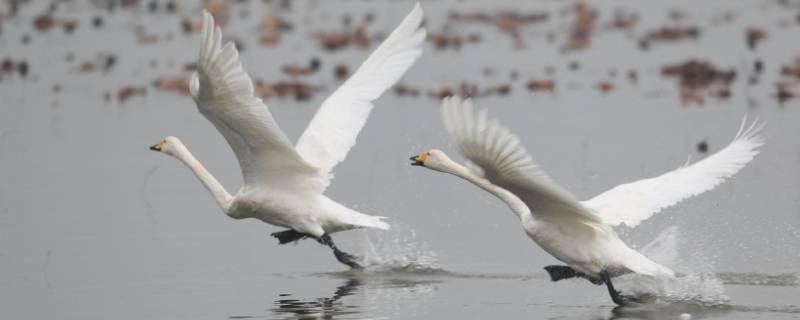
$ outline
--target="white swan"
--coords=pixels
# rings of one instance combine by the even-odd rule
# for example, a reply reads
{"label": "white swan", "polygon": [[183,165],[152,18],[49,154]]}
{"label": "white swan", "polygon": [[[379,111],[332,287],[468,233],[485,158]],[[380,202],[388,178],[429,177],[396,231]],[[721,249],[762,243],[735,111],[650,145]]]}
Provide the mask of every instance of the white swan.
{"label": "white swan", "polygon": [[413,164],[461,177],[503,200],[519,218],[528,236],[547,252],[569,266],[549,266],[545,267],[553,281],[575,277],[585,278],[596,284],[606,284],[613,301],[619,305],[635,299],[621,294],[614,289],[610,278],[631,272],[652,276],[675,276],[671,270],[650,260],[621,241],[612,226],[623,224],[633,226],[662,209],[689,197],[710,190],[736,173],[754,158],[763,142],[757,134],[760,128],[753,125],[746,129],[742,126],[732,143],[718,152],[690,166],[684,166],[660,176],[618,186],[588,201],[580,202],[570,193],[559,186],[545,174],[533,160],[514,134],[494,121],[487,120],[486,110],[475,113],[470,100],[462,101],[457,98],[444,98],[442,115],[445,128],[457,148],[472,163],[469,168],[452,161],[444,152],[434,149],[412,157]]}
{"label": "white swan", "polygon": [[389,225],[379,217],[362,214],[346,207],[323,195],[332,177],[330,173],[334,166],[345,158],[373,107],[372,102],[397,81],[421,54],[426,31],[420,27],[423,13],[418,2],[405,19],[342,86],[326,99],[294,147],[275,122],[266,105],[255,96],[251,79],[241,66],[236,49],[231,41],[221,47],[221,32],[210,15],[205,11],[197,71],[193,75],[190,85],[190,90],[199,110],[222,134],[233,150],[241,167],[244,184],[235,195],[230,195],[176,137],[168,137],[150,148],[177,158],[190,168],[209,191],[225,213],[235,219],[256,218],[273,225],[290,228],[289,230],[272,234],[282,244],[310,237],[331,248],[339,261],[353,268],[360,268],[355,257],[339,250],[328,235],[335,232],[364,227],[388,229]]}

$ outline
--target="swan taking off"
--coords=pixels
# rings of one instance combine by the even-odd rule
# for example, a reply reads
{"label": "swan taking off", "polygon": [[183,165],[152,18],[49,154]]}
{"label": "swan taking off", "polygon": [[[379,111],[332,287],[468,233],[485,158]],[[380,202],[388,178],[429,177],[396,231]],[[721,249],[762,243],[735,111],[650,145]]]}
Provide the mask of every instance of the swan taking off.
{"label": "swan taking off", "polygon": [[367,59],[354,74],[326,99],[294,147],[274,120],[267,106],[255,96],[252,81],[242,67],[234,44],[230,41],[222,47],[220,28],[215,26],[211,15],[205,11],[197,67],[190,84],[190,90],[199,110],[222,134],[235,153],[242,171],[244,184],[235,195],[230,195],[176,137],[168,137],[150,148],[177,158],[192,170],[227,215],[235,219],[252,218],[290,229],[272,234],[282,244],[310,237],[332,249],[338,261],[354,268],[360,268],[357,258],[338,249],[329,235],[336,232],[358,228],[388,229],[389,225],[378,217],[359,213],[323,195],[332,177],[331,172],[334,166],[343,160],[352,147],[373,106],[372,102],[397,81],[421,55],[425,32],[421,25],[423,13],[418,2],[405,19]]}
{"label": "swan taking off", "polygon": [[657,212],[690,197],[712,189],[736,173],[754,158],[763,142],[757,134],[761,128],[754,124],[745,129],[744,123],[731,143],[720,151],[692,165],[684,166],[660,176],[620,185],[587,201],[580,202],[570,193],[555,183],[533,160],[514,134],[493,120],[487,120],[486,109],[475,113],[470,100],[462,101],[457,98],[445,98],[443,102],[442,117],[447,132],[458,149],[471,163],[466,167],[454,162],[443,151],[434,149],[412,157],[412,164],[461,177],[503,200],[517,216],[529,237],[547,252],[568,266],[545,266],[552,281],[576,277],[584,278],[598,285],[605,284],[613,301],[621,305],[637,299],[622,294],[614,289],[611,278],[631,272],[651,276],[675,276],[671,270],[652,261],[624,244],[612,227],[623,224],[633,227]]}

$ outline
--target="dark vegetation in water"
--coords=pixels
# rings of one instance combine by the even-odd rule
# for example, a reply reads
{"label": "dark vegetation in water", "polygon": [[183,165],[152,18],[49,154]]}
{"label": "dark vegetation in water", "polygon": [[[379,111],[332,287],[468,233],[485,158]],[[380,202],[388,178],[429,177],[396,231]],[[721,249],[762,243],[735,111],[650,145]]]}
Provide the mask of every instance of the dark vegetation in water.
{"label": "dark vegetation in water", "polygon": [[[657,27],[642,27],[643,17],[635,7],[619,7],[609,12],[598,10],[592,2],[562,3],[557,8],[541,9],[452,10],[439,16],[426,16],[427,21],[429,50],[443,54],[459,54],[498,35],[507,36],[511,43],[503,51],[531,51],[532,57],[543,48],[527,46],[529,42],[543,39],[546,45],[556,49],[569,62],[566,71],[587,73],[593,66],[584,67],[571,56],[574,52],[589,50],[601,39],[598,34],[622,32],[632,48],[654,51],[669,45],[703,41],[704,28],[722,26],[738,18],[733,12],[719,12],[709,24],[693,16],[689,9],[676,8],[661,17]],[[302,9],[288,1],[267,1],[269,10],[258,16],[245,8],[249,0],[231,2],[209,1],[203,4],[224,30],[232,19],[252,24],[258,44],[268,48],[290,45],[284,41],[288,35],[299,35],[308,41],[315,42],[325,55],[300,62],[281,66],[283,78],[260,81],[256,84],[258,94],[265,99],[290,99],[308,101],[324,88],[331,91],[330,81],[345,81],[356,66],[328,61],[327,55],[335,51],[356,50],[368,53],[387,36],[384,24],[375,23],[382,18],[381,12],[341,13],[330,18],[339,25],[328,29],[301,30],[308,22],[298,18],[297,11]],[[146,25],[136,22],[128,29],[137,45],[144,46],[171,41],[180,36],[196,38],[203,22],[196,7],[173,1],[97,0],[88,2],[92,10],[85,22],[70,15],[65,2],[52,0],[47,8],[26,18],[33,33],[14,35],[25,45],[41,37],[72,37],[79,32],[101,32],[117,25],[107,14],[158,15],[160,19],[173,19],[178,35],[170,31],[152,30]],[[485,73],[489,85],[477,79],[449,80],[436,86],[399,83],[392,92],[401,96],[436,99],[452,94],[473,97],[507,96],[516,92],[541,93],[556,93],[563,69],[547,67],[545,74],[533,73],[524,66],[508,71],[512,76],[505,80],[495,80],[497,72]],[[720,67],[713,64],[714,56],[696,59],[662,66],[661,76],[678,79],[677,97],[684,106],[703,106],[709,99],[724,100],[741,93],[731,89],[738,73],[730,66]],[[607,79],[587,78],[581,83],[563,82],[558,96],[589,89],[608,96],[625,87],[638,85],[643,77],[652,77],[653,73],[631,67],[619,72],[627,76],[628,82],[615,81],[616,71]],[[756,56],[744,79],[752,86],[760,84],[765,64],[758,51],[769,39],[767,25],[751,25],[743,30],[742,47]],[[800,68],[796,61],[780,67],[780,78],[765,84],[773,87],[772,96],[782,104],[797,96],[800,85]],[[80,60],[72,69],[80,73],[111,72],[121,53],[105,47],[92,58]],[[162,74],[148,81],[154,90],[188,94],[188,77],[193,70],[188,68],[179,73]],[[37,67],[23,57],[4,56],[0,73],[0,81],[18,77],[24,79],[35,74]],[[10,37],[6,26],[8,19],[17,19],[28,1],[8,1],[0,11],[0,37]],[[147,93],[140,83],[129,83],[111,91],[119,91],[117,101],[122,102]],[[246,41],[226,32],[225,39],[231,39],[241,51]],[[152,60],[150,67],[162,66],[163,62]],[[792,22],[784,21],[780,25],[786,28]],[[102,99],[113,102],[105,93]],[[67,91],[68,86],[55,84]],[[780,3],[789,9],[792,4]]]}

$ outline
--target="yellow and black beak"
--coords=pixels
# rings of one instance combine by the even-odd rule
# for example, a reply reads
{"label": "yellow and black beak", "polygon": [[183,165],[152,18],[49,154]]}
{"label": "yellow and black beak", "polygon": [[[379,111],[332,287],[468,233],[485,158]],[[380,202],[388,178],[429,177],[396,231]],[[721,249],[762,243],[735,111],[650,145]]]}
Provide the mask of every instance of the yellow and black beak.
{"label": "yellow and black beak", "polygon": [[159,142],[159,143],[149,147],[150,150],[156,151],[160,152],[162,149],[164,142],[164,141]]}
{"label": "yellow and black beak", "polygon": [[424,161],[427,160],[427,153],[421,153],[421,154],[410,157],[410,161],[415,161],[410,164],[413,166],[424,166]]}

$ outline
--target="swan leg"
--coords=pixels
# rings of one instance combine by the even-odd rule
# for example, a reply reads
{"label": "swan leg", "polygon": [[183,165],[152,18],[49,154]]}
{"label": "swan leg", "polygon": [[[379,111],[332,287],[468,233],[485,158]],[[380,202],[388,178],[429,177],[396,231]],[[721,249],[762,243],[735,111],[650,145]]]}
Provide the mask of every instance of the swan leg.
{"label": "swan leg", "polygon": [[337,248],[332,239],[328,234],[324,234],[320,237],[316,239],[318,242],[329,247],[333,250],[334,254],[338,261],[354,269],[363,269],[363,267],[356,261],[360,259],[356,256],[345,252]]}
{"label": "swan leg", "polygon": [[310,236],[296,231],[292,229],[273,233],[272,232],[271,236],[277,238],[281,245],[292,242],[297,241],[308,237]]}
{"label": "swan leg", "polygon": [[551,281],[555,282],[561,280],[573,278],[583,278],[587,280],[596,285],[600,285],[604,284],[603,280],[596,278],[591,277],[583,273],[576,271],[572,268],[568,266],[551,265],[543,268],[548,272],[551,279]]}
{"label": "swan leg", "polygon": [[600,277],[607,287],[613,302],[620,306],[624,306],[633,303],[637,303],[641,302],[640,299],[630,295],[624,295],[615,289],[611,281],[611,277],[609,275],[607,271],[599,272]]}

